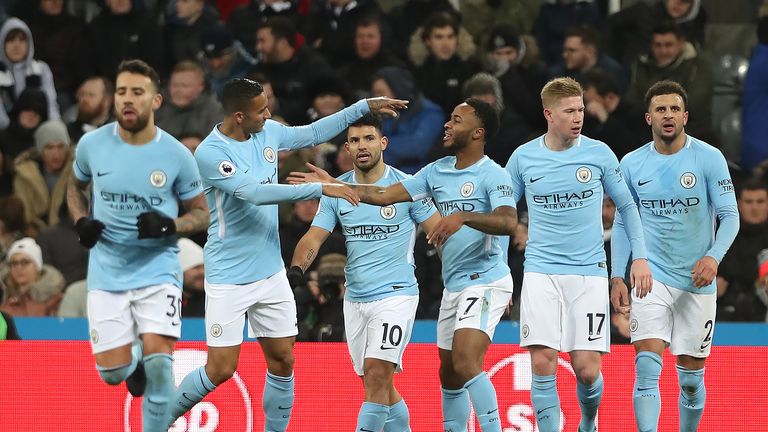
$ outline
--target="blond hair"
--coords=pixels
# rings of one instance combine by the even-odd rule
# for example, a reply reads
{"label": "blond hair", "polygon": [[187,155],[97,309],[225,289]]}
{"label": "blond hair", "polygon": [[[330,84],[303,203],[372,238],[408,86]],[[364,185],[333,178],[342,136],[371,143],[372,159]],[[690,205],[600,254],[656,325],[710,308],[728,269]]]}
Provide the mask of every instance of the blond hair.
{"label": "blond hair", "polygon": [[548,109],[551,108],[561,99],[569,97],[579,97],[583,96],[583,87],[575,80],[568,77],[559,77],[551,80],[545,85],[540,93],[543,107]]}

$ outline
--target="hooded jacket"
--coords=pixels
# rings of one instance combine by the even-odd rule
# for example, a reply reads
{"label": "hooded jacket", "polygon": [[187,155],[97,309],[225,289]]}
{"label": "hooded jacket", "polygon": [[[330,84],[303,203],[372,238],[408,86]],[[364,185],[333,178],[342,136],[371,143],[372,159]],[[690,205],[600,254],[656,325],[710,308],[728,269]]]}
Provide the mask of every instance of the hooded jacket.
{"label": "hooded jacket", "polygon": [[14,316],[52,316],[56,314],[62,297],[65,286],[64,278],[58,270],[49,265],[43,265],[39,280],[32,285],[26,293],[20,293],[17,286],[10,277],[10,268],[6,267],[0,273],[0,294],[2,298],[0,304],[2,311]]}
{"label": "hooded jacket", "polygon": [[52,191],[49,191],[44,178],[41,158],[37,150],[33,148],[19,155],[15,161],[15,174],[13,182],[13,193],[22,200],[24,204],[28,221],[35,222],[41,227],[57,224],[59,220],[58,210],[66,198],[67,181],[72,170],[73,153],[71,149],[67,153],[67,158]]}
{"label": "hooded jacket", "polygon": [[60,118],[56,91],[51,70],[47,63],[34,59],[34,41],[29,27],[21,20],[17,18],[9,18],[0,28],[0,42],[4,43],[9,33],[13,30],[20,30],[26,34],[28,45],[28,51],[25,59],[17,63],[13,63],[6,57],[5,50],[0,50],[0,98],[5,109],[0,111],[0,129],[6,128],[10,123],[8,114],[12,109],[22,91],[28,87],[38,88],[45,93],[48,104],[48,119],[55,119]]}

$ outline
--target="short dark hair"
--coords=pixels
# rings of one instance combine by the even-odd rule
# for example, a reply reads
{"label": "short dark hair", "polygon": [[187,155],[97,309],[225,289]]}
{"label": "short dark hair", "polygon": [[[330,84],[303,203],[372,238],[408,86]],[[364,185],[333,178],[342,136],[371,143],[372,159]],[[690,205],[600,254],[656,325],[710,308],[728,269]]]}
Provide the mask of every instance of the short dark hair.
{"label": "short dark hair", "polygon": [[433,30],[437,28],[441,28],[449,26],[453,29],[455,36],[458,37],[459,33],[459,22],[453,15],[447,12],[435,12],[427,17],[424,22],[421,37],[425,41],[429,38]]}
{"label": "short dark hair", "polygon": [[116,77],[125,72],[141,75],[150,78],[150,80],[155,87],[155,91],[160,92],[160,81],[159,76],[155,70],[150,65],[143,61],[138,59],[132,59],[130,60],[124,60],[118,65]]}
{"label": "short dark hair", "polygon": [[258,28],[269,28],[271,33],[276,40],[281,39],[285,39],[293,46],[295,42],[297,30],[294,24],[287,18],[279,16],[269,18],[262,23]]}
{"label": "short dark hair", "polygon": [[622,93],[614,76],[604,70],[597,68],[595,68],[581,75],[578,80],[584,89],[593,88],[601,96],[605,96],[610,93],[620,96]]}
{"label": "short dark hair", "polygon": [[19,38],[27,42],[28,38],[27,34],[24,30],[17,28],[10,30],[6,36],[5,41],[2,42],[5,42]]}
{"label": "short dark hair", "polygon": [[567,28],[566,30],[565,37],[580,37],[582,44],[593,46],[598,53],[601,47],[600,34],[594,27],[586,25],[581,25]]}
{"label": "short dark hair", "polygon": [[467,98],[464,102],[475,110],[475,116],[481,121],[481,126],[485,131],[485,141],[487,142],[495,137],[498,132],[500,125],[499,115],[495,108],[490,104],[479,99],[473,98]]}
{"label": "short dark hair", "polygon": [[764,190],[768,193],[768,185],[758,178],[751,178],[741,183],[737,189],[737,199],[741,199],[742,193],[745,191],[749,191]]}
{"label": "short dark hair", "polygon": [[655,25],[652,29],[652,35],[673,33],[677,39],[685,39],[685,35],[682,29],[678,24],[673,21],[669,20],[665,20]]}
{"label": "short dark hair", "polygon": [[677,94],[682,98],[684,106],[684,110],[687,110],[688,106],[688,96],[686,90],[677,82],[670,80],[663,80],[655,83],[649,88],[645,95],[644,100],[646,109],[650,108],[650,103],[652,98],[657,96],[671,94]]}
{"label": "short dark hair", "polygon": [[382,119],[378,116],[369,112],[364,115],[357,120],[350,124],[349,127],[355,127],[372,126],[382,135]]}
{"label": "short dark hair", "polygon": [[264,90],[261,84],[255,81],[245,78],[235,78],[226,82],[223,91],[221,100],[224,112],[227,116],[236,112],[245,111],[252,99],[262,94]]}

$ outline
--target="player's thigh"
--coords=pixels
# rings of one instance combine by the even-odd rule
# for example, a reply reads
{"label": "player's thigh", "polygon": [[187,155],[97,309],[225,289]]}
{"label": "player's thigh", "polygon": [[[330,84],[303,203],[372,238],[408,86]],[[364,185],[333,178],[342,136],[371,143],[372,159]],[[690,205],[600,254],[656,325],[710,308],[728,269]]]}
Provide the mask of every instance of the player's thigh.
{"label": "player's thigh", "polygon": [[367,303],[344,300],[343,308],[346,342],[355,373],[359,376],[363,376],[364,372],[364,368],[365,350],[367,342],[367,325],[368,319],[365,306]]}
{"label": "player's thigh", "polygon": [[701,294],[680,290],[672,293],[675,299],[672,311],[674,325],[670,347],[670,351],[675,355],[685,355],[697,358],[705,358],[709,356],[714,333],[716,310],[716,294]]}
{"label": "player's thigh", "polygon": [[262,338],[285,338],[294,337],[298,334],[297,321],[297,310],[294,295],[286,276],[286,272],[284,269],[274,275],[260,282],[258,289],[259,295],[257,302],[248,308],[248,319],[249,337]]}
{"label": "player's thigh", "polygon": [[130,295],[128,291],[115,292],[96,290],[89,290],[87,294],[87,302],[89,333],[93,352],[96,356],[97,364],[106,367],[119,366],[130,362],[130,345],[135,339],[134,322],[130,306]]}
{"label": "player's thigh", "polygon": [[[181,299],[182,293],[181,288],[170,284],[161,284],[131,291],[132,298],[131,309],[139,334],[152,334],[164,336],[175,339],[179,339],[181,332]],[[146,349],[161,349],[154,346],[155,342],[160,346],[160,340],[150,340],[150,347],[144,347],[146,352],[154,352]],[[165,352],[164,348],[157,352]]]}
{"label": "player's thigh", "polygon": [[222,284],[212,284],[205,280],[206,304],[205,324],[206,332],[206,342],[209,347],[228,347],[240,345],[243,340],[243,330],[245,322],[245,314],[249,307],[258,301],[258,287],[255,283],[244,285]]}
{"label": "player's thigh", "polygon": [[363,356],[364,359],[372,358],[386,361],[394,364],[397,372],[402,371],[402,358],[406,347],[410,340],[419,296],[394,296],[366,304],[368,310],[366,314],[366,328],[365,335],[366,339]]}
{"label": "player's thigh", "polygon": [[459,304],[460,304],[462,292],[452,292],[444,289],[441,301],[437,324],[437,345],[440,349],[449,351],[452,349],[453,335],[455,330],[456,318]]}
{"label": "player's thigh", "polygon": [[630,333],[632,343],[644,340],[659,339],[669,344],[671,340],[674,322],[672,314],[672,307],[673,299],[670,287],[654,279],[652,291],[642,298],[637,297],[633,289],[631,295],[630,324]]}
{"label": "player's thigh", "polygon": [[561,350],[565,352],[580,351],[610,352],[610,306],[607,277],[595,276],[567,275],[557,276],[563,295],[564,307],[563,332]]}
{"label": "player's thigh", "polygon": [[540,273],[526,272],[524,275],[520,303],[521,310],[520,319],[521,330],[520,337],[522,347],[539,345],[560,351],[562,330],[562,296],[554,275],[548,275]]}

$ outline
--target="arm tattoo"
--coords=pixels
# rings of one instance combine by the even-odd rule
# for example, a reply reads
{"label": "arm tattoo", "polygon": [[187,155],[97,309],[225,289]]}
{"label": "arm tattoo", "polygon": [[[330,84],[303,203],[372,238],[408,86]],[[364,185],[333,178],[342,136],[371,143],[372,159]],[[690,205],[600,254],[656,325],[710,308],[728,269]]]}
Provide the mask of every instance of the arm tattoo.
{"label": "arm tattoo", "polygon": [[183,216],[175,220],[177,234],[190,234],[207,229],[209,222],[209,215],[207,210],[202,208],[193,208]]}
{"label": "arm tattoo", "polygon": [[88,200],[85,195],[76,182],[73,175],[67,187],[66,194],[68,209],[73,221],[75,222],[81,218],[88,215],[89,209]]}
{"label": "arm tattoo", "polygon": [[312,263],[316,253],[316,249],[310,248],[307,252],[305,259],[300,265],[301,268],[304,273],[307,269],[311,264]]}

